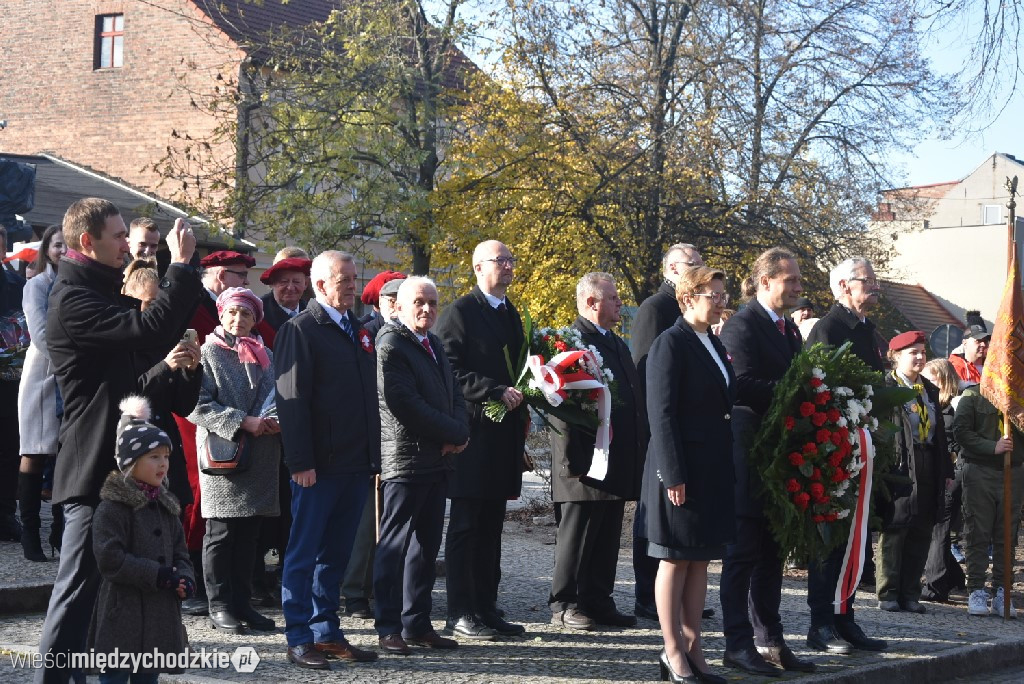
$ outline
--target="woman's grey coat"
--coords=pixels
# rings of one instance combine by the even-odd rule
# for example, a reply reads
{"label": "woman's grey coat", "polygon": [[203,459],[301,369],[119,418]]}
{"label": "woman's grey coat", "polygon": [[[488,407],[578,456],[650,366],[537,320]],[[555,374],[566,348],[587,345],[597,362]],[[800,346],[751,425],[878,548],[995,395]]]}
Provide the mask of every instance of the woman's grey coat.
{"label": "woman's grey coat", "polygon": [[117,648],[120,652],[139,653],[158,651],[164,653],[180,653],[187,647],[182,623],[179,598],[174,590],[157,588],[157,575],[160,567],[176,567],[179,575],[195,580],[179,518],[179,503],[165,487],[156,501],[151,501],[132,480],[127,481],[122,473],[115,471],[109,474],[100,491],[101,501],[94,514],[92,524],[93,550],[102,581],[88,637],[88,646],[97,652],[108,653]]}
{"label": "woman's grey coat", "polygon": [[[252,388],[244,365],[240,362],[236,351],[222,348],[213,343],[214,336],[212,332],[201,349],[201,359],[204,370],[199,399],[195,410],[187,419],[197,425],[196,442],[197,453],[202,460],[206,439],[210,431],[225,439],[235,441],[242,435],[241,422],[248,415],[257,415],[266,400],[276,389],[272,352],[267,351],[272,363],[265,371],[253,364],[256,388]],[[281,443],[278,435],[266,435],[255,438],[248,434],[248,439],[254,439],[250,464],[247,470],[233,475],[209,475],[199,472],[201,513],[204,518],[232,518],[279,515],[278,484]]]}
{"label": "woman's grey coat", "polygon": [[23,293],[23,309],[31,340],[25,359],[18,394],[18,411],[20,430],[20,454],[56,454],[59,430],[59,422],[57,416],[56,381],[46,345],[46,324],[48,295],[57,273],[49,265],[46,271],[32,278],[26,283]]}

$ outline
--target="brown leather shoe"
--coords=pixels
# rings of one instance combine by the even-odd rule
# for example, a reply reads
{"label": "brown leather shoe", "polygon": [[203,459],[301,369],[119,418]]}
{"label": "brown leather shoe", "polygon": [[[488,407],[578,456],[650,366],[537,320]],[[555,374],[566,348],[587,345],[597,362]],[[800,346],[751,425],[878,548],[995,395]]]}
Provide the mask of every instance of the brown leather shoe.
{"label": "brown leather shoe", "polygon": [[405,642],[410,645],[442,649],[453,649],[458,647],[458,643],[456,640],[443,637],[437,634],[435,630],[431,630],[416,637],[406,637]]}
{"label": "brown leather shoe", "polygon": [[757,647],[758,653],[769,663],[788,671],[809,672],[814,672],[817,666],[812,661],[801,659],[795,655],[793,651],[786,644],[780,646],[770,647]]}
{"label": "brown leather shoe", "polygon": [[360,649],[350,644],[344,640],[339,641],[317,642],[314,645],[316,650],[330,658],[334,658],[350,662],[372,662],[377,660],[378,656],[376,652]]}
{"label": "brown leather shoe", "polygon": [[412,651],[400,634],[397,633],[379,637],[379,647],[386,652],[399,655],[411,655]]}
{"label": "brown leather shoe", "polygon": [[309,643],[287,648],[287,659],[291,662],[303,668],[329,670],[330,666],[325,657],[312,644]]}

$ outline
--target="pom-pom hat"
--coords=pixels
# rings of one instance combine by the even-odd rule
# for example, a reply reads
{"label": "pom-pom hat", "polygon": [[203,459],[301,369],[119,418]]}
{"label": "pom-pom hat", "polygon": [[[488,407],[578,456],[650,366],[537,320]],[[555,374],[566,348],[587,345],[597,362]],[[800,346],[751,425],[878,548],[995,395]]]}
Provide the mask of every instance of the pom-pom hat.
{"label": "pom-pom hat", "polygon": [[119,408],[122,414],[117,427],[115,454],[119,470],[123,473],[127,473],[137,460],[145,454],[162,445],[171,448],[172,444],[166,432],[149,422],[151,415],[150,405],[147,399],[141,396],[131,395],[120,401]]}

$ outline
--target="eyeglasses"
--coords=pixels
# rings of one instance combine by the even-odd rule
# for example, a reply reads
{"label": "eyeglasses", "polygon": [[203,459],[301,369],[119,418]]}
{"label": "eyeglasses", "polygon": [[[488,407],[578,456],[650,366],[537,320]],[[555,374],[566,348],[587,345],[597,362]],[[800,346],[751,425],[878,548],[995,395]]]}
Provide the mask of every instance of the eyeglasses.
{"label": "eyeglasses", "polygon": [[233,274],[238,277],[243,279],[247,278],[247,271],[238,271],[232,270],[225,268],[224,271],[225,272]]}
{"label": "eyeglasses", "polygon": [[515,267],[517,263],[517,258],[513,257],[495,257],[497,258],[484,259],[480,261],[485,262],[492,262],[496,264],[500,267]]}
{"label": "eyeglasses", "polygon": [[694,293],[692,296],[711,298],[714,303],[719,304],[728,304],[730,300],[730,295],[727,293],[719,293]]}
{"label": "eyeglasses", "polygon": [[876,287],[878,284],[878,280],[873,277],[869,278],[863,277],[852,277],[848,280],[861,282],[865,285],[871,287]]}

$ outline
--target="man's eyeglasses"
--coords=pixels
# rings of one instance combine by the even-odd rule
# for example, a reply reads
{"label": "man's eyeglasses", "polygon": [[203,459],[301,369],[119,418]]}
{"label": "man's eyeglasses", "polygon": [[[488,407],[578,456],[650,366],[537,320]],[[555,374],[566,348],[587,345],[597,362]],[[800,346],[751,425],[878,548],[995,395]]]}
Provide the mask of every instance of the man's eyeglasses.
{"label": "man's eyeglasses", "polygon": [[704,297],[711,298],[714,303],[719,304],[728,304],[730,300],[730,294],[722,292],[724,293],[694,293],[693,296]]}
{"label": "man's eyeglasses", "polygon": [[496,264],[500,267],[506,267],[504,266],[515,267],[518,260],[514,257],[495,257],[497,258],[483,259],[482,262],[492,262]]}
{"label": "man's eyeglasses", "polygon": [[247,271],[238,271],[232,270],[225,268],[224,271],[225,272],[233,274],[240,278],[245,279],[248,275]]}
{"label": "man's eyeglasses", "polygon": [[869,278],[865,277],[852,277],[848,280],[861,282],[865,285],[871,287],[878,287],[878,280],[873,277]]}

